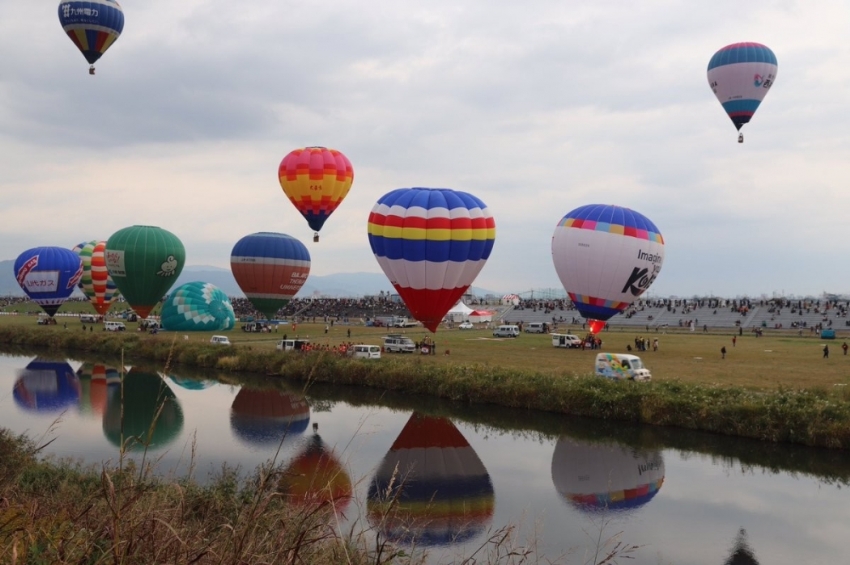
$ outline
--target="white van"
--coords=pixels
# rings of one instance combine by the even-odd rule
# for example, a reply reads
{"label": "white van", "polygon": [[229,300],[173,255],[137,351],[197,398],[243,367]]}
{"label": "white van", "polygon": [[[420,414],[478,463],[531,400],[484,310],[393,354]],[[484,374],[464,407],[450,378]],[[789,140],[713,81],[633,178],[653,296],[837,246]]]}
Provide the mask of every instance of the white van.
{"label": "white van", "polygon": [[222,345],[228,346],[232,345],[227,336],[217,335],[213,335],[210,339],[210,343],[216,345]]}
{"label": "white van", "polygon": [[359,344],[357,345],[353,345],[348,351],[348,355],[354,358],[371,359],[381,359],[381,347],[376,345],[369,345]]}
{"label": "white van", "polygon": [[599,353],[596,358],[595,369],[596,375],[617,380],[651,381],[651,376],[650,371],[644,367],[640,357],[628,354],[608,353]]}
{"label": "white van", "polygon": [[81,323],[97,323],[98,321],[98,317],[94,315],[86,314],[82,314],[81,313],[80,318]]}
{"label": "white van", "polygon": [[384,347],[386,352],[414,353],[416,349],[416,345],[410,338],[400,335],[389,335],[384,337]]}
{"label": "white van", "polygon": [[309,344],[309,340],[305,339],[286,339],[282,340],[279,340],[275,348],[279,351],[291,351],[295,350],[299,351],[303,349],[305,345]]}
{"label": "white van", "polygon": [[553,347],[574,348],[581,348],[582,344],[582,340],[578,336],[570,334],[563,334],[551,333]]}
{"label": "white van", "polygon": [[104,329],[107,331],[125,331],[126,327],[123,322],[109,321],[104,321]]}
{"label": "white van", "polygon": [[517,338],[520,334],[519,327],[516,325],[502,325],[493,330],[493,337],[510,337]]}
{"label": "white van", "polygon": [[527,324],[524,330],[527,333],[544,333],[547,329],[547,324],[542,322],[533,322]]}

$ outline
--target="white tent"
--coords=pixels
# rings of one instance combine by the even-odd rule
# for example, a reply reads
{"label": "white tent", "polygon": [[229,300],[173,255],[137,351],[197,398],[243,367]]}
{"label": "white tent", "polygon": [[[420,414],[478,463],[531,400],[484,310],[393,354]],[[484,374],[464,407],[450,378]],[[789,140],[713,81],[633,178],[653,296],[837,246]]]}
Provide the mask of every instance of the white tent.
{"label": "white tent", "polygon": [[512,305],[517,306],[520,302],[520,297],[515,294],[508,294],[503,296],[501,300],[502,304],[507,305]]}
{"label": "white tent", "polygon": [[469,321],[474,323],[492,322],[492,312],[487,311],[483,310],[475,310],[469,314]]}
{"label": "white tent", "polygon": [[445,319],[452,322],[462,322],[468,320],[470,315],[474,311],[466,305],[460,300],[446,315]]}

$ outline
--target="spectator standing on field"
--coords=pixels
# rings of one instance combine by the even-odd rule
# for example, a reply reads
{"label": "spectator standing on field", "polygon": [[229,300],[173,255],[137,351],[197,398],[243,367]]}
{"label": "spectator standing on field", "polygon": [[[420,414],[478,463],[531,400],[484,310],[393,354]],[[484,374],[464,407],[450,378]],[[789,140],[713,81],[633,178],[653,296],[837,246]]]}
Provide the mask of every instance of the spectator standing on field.
{"label": "spectator standing on field", "polygon": [[725,359],[726,351],[726,350],[725,346],[722,346],[721,349],[721,353],[722,359]]}
{"label": "spectator standing on field", "polygon": [[823,350],[823,358],[828,358],[829,354],[829,350],[828,345],[824,345]]}

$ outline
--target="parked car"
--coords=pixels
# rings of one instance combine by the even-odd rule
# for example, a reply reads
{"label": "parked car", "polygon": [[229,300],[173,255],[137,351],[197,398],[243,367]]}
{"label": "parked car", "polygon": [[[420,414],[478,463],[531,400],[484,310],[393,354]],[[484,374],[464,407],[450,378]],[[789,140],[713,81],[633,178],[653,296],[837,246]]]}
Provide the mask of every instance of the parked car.
{"label": "parked car", "polygon": [[554,347],[573,348],[582,348],[582,340],[578,336],[570,334],[558,334],[554,333],[550,334],[552,338],[552,344]]}
{"label": "parked car", "polygon": [[410,338],[400,335],[389,335],[384,337],[384,348],[387,353],[393,352],[412,353],[416,350],[416,345]]}
{"label": "parked car", "polygon": [[228,346],[232,345],[227,336],[217,335],[213,335],[210,339],[211,344]]}
{"label": "parked car", "polygon": [[517,338],[520,334],[519,327],[516,325],[501,325],[496,328],[493,332],[493,337],[510,337]]}
{"label": "parked car", "polygon": [[381,347],[376,345],[358,344],[348,350],[348,355],[354,358],[371,359],[381,359]]}
{"label": "parked car", "polygon": [[628,354],[608,353],[599,353],[596,358],[595,365],[595,372],[597,376],[618,380],[651,381],[651,376],[650,371],[644,366],[640,357]]}
{"label": "parked car", "polygon": [[470,322],[466,321],[459,324],[458,329],[463,330],[470,329],[474,329],[474,325]]}
{"label": "parked car", "polygon": [[309,344],[309,340],[305,339],[284,339],[277,342],[276,349],[279,351],[299,351],[305,348],[306,345]]}

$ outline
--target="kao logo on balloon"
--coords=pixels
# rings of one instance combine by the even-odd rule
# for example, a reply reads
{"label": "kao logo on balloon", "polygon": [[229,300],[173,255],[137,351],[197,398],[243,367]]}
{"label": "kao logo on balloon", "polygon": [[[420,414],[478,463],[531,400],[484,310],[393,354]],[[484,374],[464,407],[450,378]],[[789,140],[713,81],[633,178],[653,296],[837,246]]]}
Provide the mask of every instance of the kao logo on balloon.
{"label": "kao logo on balloon", "polygon": [[646,291],[660,273],[664,255],[664,240],[659,230],[648,218],[630,209],[607,205],[587,205],[571,211],[558,224],[552,238],[553,261],[560,280],[581,315],[588,320],[591,332],[595,334],[603,328],[607,320],[624,310]]}

